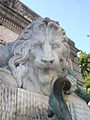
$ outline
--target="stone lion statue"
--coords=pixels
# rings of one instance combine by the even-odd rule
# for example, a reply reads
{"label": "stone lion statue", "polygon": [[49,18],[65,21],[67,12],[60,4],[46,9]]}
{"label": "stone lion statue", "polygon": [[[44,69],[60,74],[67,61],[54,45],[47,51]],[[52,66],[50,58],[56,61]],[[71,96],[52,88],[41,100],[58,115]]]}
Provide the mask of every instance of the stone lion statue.
{"label": "stone lion statue", "polygon": [[53,21],[48,18],[42,19],[43,18],[39,18],[35,20],[28,26],[28,27],[24,29],[18,38],[14,43],[12,47],[13,56],[9,59],[9,63],[8,65],[11,72],[12,76],[16,81],[17,86],[28,90],[41,93],[49,96],[52,91],[52,87],[55,80],[61,76],[65,77],[67,73],[66,70],[67,66],[67,62],[69,55],[69,47],[67,41],[67,37],[64,30],[60,27],[58,22]]}
{"label": "stone lion statue", "polygon": [[[32,23],[25,28],[15,42],[12,43],[10,47],[11,50],[9,54],[9,51],[7,55],[11,57],[6,57],[4,61],[5,63],[5,60],[9,62],[3,66],[5,68],[0,68],[0,80],[6,84],[10,85],[30,91],[42,94],[46,96],[51,97],[50,98],[49,105],[50,103],[49,117],[53,116],[53,113],[55,113],[57,117],[57,120],[72,120],[71,113],[70,113],[66,104],[65,101],[69,100],[70,101],[68,94],[69,94],[77,89],[77,79],[72,76],[68,75],[67,69],[68,67],[68,62],[70,50],[68,44],[68,39],[64,30],[59,24],[58,22],[51,20],[48,18],[44,18],[38,17],[40,18],[35,19]],[[63,97],[64,92],[66,95],[66,100]],[[60,104],[60,110],[59,107],[58,107]],[[61,92],[64,91],[63,93]],[[54,107],[57,106],[56,108]]]}

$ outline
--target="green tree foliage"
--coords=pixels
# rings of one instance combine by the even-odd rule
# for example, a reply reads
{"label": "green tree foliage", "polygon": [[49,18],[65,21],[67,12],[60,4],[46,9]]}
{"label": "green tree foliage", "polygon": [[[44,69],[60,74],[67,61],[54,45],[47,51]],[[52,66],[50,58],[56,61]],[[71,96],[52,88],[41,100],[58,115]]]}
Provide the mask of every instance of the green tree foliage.
{"label": "green tree foliage", "polygon": [[87,54],[87,53],[81,51],[78,56],[78,59],[81,70],[82,76],[84,80],[85,85],[87,92],[89,90],[90,93],[90,53]]}

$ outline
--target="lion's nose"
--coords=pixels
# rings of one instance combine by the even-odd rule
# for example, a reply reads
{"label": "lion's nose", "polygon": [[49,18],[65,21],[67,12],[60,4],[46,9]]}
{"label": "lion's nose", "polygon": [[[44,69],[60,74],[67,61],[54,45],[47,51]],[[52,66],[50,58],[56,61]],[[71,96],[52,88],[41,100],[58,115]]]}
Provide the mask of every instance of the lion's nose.
{"label": "lion's nose", "polygon": [[56,59],[49,59],[51,60],[47,59],[41,59],[42,62],[49,64],[53,64],[55,60]]}

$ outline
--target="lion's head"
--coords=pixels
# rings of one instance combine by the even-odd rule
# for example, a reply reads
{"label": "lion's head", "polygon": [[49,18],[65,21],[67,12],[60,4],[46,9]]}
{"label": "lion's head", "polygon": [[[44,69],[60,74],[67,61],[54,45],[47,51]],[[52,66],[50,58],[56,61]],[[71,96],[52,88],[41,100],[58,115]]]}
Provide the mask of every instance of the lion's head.
{"label": "lion's head", "polygon": [[35,20],[28,26],[28,27],[23,30],[21,34],[16,41],[13,47],[14,55],[10,60],[9,63],[10,67],[14,77],[18,80],[16,81],[22,84],[20,85],[24,87],[23,88],[39,92],[44,92],[42,93],[48,94],[48,90],[51,90],[52,85],[57,78],[61,76],[66,76],[67,61],[69,54],[69,49],[67,41],[67,37],[64,30],[60,27],[58,22],[51,20],[48,18],[39,18]]}

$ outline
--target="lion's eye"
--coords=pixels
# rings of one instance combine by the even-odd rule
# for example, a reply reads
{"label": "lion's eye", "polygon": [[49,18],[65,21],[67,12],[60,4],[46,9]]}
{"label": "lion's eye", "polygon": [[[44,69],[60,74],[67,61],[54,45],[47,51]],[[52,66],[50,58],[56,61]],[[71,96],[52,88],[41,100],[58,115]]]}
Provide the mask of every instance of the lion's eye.
{"label": "lion's eye", "polygon": [[53,46],[52,44],[52,49],[55,49],[59,48],[59,45],[55,44]]}

